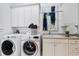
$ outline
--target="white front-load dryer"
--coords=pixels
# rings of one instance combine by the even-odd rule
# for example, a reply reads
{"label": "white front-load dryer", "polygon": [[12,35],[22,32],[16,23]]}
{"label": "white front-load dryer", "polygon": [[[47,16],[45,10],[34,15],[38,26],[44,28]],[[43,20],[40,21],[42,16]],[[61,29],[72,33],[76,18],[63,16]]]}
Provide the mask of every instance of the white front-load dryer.
{"label": "white front-load dryer", "polygon": [[40,42],[41,38],[40,40],[40,35],[28,35],[30,36],[25,35],[23,37],[22,35],[21,44],[21,55],[24,56],[40,56],[40,48],[41,50],[40,44],[41,40]]}
{"label": "white front-load dryer", "polygon": [[5,35],[1,40],[1,55],[4,56],[19,56],[20,54],[20,35],[18,34],[11,34],[9,35]]}

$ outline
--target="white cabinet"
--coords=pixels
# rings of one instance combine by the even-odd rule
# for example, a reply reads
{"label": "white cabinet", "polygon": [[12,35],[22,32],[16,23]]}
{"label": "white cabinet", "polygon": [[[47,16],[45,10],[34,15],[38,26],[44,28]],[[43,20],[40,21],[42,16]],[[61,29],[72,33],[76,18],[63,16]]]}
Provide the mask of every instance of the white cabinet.
{"label": "white cabinet", "polygon": [[39,26],[40,22],[39,16],[40,17],[39,13],[40,9],[39,10],[39,5],[32,5],[32,18],[31,16],[32,20],[31,22]]}
{"label": "white cabinet", "polygon": [[26,7],[25,6],[25,11],[24,9],[25,13],[25,18],[24,23],[25,21],[24,25],[28,27],[31,23],[32,23],[39,26],[40,25],[39,22],[40,24],[39,19],[39,5],[34,5]]}
{"label": "white cabinet", "polygon": [[24,21],[24,8],[22,7],[20,8],[14,8],[10,9],[12,10],[12,21],[11,19],[12,26],[23,26],[24,24],[23,25]]}
{"label": "white cabinet", "polygon": [[79,38],[73,38],[69,40],[69,55],[72,56],[79,56]]}
{"label": "white cabinet", "polygon": [[55,56],[68,56],[68,44],[56,44],[55,49]]}
{"label": "white cabinet", "polygon": [[69,56],[79,56],[79,44],[75,44],[77,43],[73,44],[69,44]]}
{"label": "white cabinet", "polygon": [[50,39],[43,39],[43,56],[54,56],[54,40]]}
{"label": "white cabinet", "polygon": [[43,55],[46,56],[68,56],[68,38],[63,37],[65,38],[60,37],[62,38],[58,37],[53,37],[49,35],[50,36],[45,36],[47,37],[43,36]]}
{"label": "white cabinet", "polygon": [[55,56],[68,56],[68,39],[66,39],[62,38],[64,39],[55,39]]}
{"label": "white cabinet", "polygon": [[74,36],[66,37],[60,36],[62,37],[56,36],[57,37],[50,35],[44,35],[43,38],[43,55],[50,56],[79,56],[79,37]]}
{"label": "white cabinet", "polygon": [[30,25],[31,21],[30,20],[32,19],[32,15],[31,12],[32,14],[31,9],[32,9],[30,5],[29,7],[25,7],[25,11],[24,9],[25,13],[25,18],[24,23],[25,21],[24,25],[28,27]]}
{"label": "white cabinet", "polygon": [[11,12],[12,16],[11,15],[12,22],[11,20],[11,25],[15,27],[22,26],[26,26],[27,27],[32,23],[33,23],[39,26],[39,22],[40,24],[39,19],[39,4],[35,4],[37,5],[33,5],[23,6],[24,7],[20,6],[22,7],[11,8]]}
{"label": "white cabinet", "polygon": [[17,19],[18,21],[17,16],[17,8],[15,8],[13,9],[12,7],[11,12],[11,25],[14,26],[18,26]]}
{"label": "white cabinet", "polygon": [[22,8],[18,8],[17,12],[18,10],[18,16],[17,14],[18,18],[18,26],[24,26],[24,7],[20,7]]}

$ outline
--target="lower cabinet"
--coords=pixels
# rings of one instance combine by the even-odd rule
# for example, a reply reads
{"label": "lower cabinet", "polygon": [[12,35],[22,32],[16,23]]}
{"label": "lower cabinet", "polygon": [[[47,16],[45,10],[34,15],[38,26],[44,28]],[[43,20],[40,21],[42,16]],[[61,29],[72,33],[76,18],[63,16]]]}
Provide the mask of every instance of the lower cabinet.
{"label": "lower cabinet", "polygon": [[56,44],[55,49],[55,56],[68,56],[68,44]]}
{"label": "lower cabinet", "polygon": [[73,38],[69,40],[69,56],[79,56],[79,38],[74,38],[73,40]]}
{"label": "lower cabinet", "polygon": [[43,56],[54,56],[54,44],[53,40],[49,39],[43,39]]}
{"label": "lower cabinet", "polygon": [[67,56],[68,54],[68,40],[64,39],[43,39],[43,56]]}
{"label": "lower cabinet", "polygon": [[55,54],[53,55],[58,56],[68,56],[68,39],[56,39],[55,42],[55,47],[54,45],[55,50]]}
{"label": "lower cabinet", "polygon": [[79,56],[79,44],[69,44],[69,56]]}
{"label": "lower cabinet", "polygon": [[48,37],[47,39],[43,38],[43,55],[46,56],[79,56],[79,38],[78,37],[72,38],[73,37],[69,38],[52,38]]}

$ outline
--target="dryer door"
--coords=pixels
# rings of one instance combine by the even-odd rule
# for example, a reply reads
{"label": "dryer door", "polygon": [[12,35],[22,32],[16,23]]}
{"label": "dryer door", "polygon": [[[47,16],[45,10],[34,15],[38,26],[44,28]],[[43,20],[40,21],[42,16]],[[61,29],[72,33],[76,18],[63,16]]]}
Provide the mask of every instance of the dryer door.
{"label": "dryer door", "polygon": [[27,41],[23,44],[23,50],[25,54],[31,56],[31,55],[35,55],[37,51],[37,46],[35,42],[29,40]]}
{"label": "dryer door", "polygon": [[3,54],[5,55],[9,55],[13,54],[15,50],[13,49],[15,46],[12,41],[8,40],[6,40],[2,42],[1,49]]}

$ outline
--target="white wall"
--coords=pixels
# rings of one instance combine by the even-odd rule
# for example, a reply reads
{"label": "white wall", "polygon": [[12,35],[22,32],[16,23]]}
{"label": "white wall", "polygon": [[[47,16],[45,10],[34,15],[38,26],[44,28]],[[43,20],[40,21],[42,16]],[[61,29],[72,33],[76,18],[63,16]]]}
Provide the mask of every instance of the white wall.
{"label": "white wall", "polygon": [[10,30],[9,31],[10,27],[10,4],[4,3],[1,4],[0,2],[0,27],[1,31],[0,29],[0,35],[2,35],[4,33],[8,33]]}
{"label": "white wall", "polygon": [[[72,33],[76,33],[75,23],[76,24],[78,24],[78,4],[74,3],[66,3],[64,4],[65,3],[61,4],[42,4],[41,5],[43,9],[41,10],[46,12],[50,10],[48,9],[46,9],[46,5],[48,8],[48,5],[50,6],[53,5],[58,5],[59,6],[59,10],[63,11],[64,12],[59,12],[59,20],[58,18],[59,23],[58,21],[59,31],[57,32],[62,33],[63,31],[61,27],[61,26],[65,25],[69,25],[68,31],[69,29],[70,33],[74,34]],[[41,12],[41,17],[42,17],[42,13],[44,12]],[[42,18],[40,19],[42,20]],[[43,21],[41,21],[41,22],[42,22]]]}
{"label": "white wall", "polygon": [[63,17],[64,21],[63,19],[63,25],[67,24],[68,25],[69,25],[68,31],[69,29],[70,33],[76,33],[75,23],[76,24],[78,24],[78,7],[77,9],[78,5],[79,4],[73,3],[69,4],[71,3],[66,3],[68,4],[63,4],[62,9],[64,12],[63,13]]}

